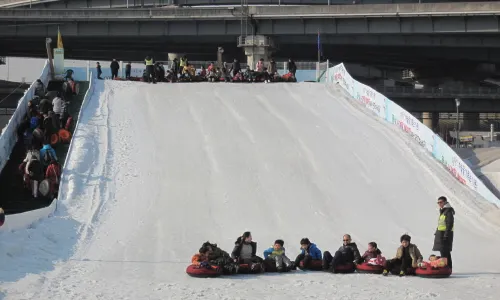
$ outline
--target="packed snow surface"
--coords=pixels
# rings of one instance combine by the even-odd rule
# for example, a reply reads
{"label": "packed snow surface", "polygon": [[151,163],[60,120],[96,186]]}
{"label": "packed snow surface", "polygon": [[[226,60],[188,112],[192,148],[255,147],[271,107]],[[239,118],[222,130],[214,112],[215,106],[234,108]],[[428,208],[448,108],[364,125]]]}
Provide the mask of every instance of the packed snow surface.
{"label": "packed snow surface", "polygon": [[[495,208],[460,184],[438,163],[408,137],[393,126],[377,119],[351,101],[339,87],[312,83],[290,84],[149,84],[98,80],[92,99],[84,108],[65,170],[66,174],[57,214],[27,230],[1,234],[0,255],[2,263],[0,270],[1,292],[5,299],[345,299],[498,299],[500,272],[500,231],[484,217],[495,212]],[[294,258],[299,252],[299,239],[309,237],[322,251],[335,250],[341,245],[343,233],[350,233],[363,252],[370,241],[376,241],[385,256],[393,258],[402,233],[409,233],[426,258],[431,252],[438,215],[436,200],[439,195],[447,195],[455,209],[454,276],[443,280],[359,274],[337,275],[320,272],[295,272],[283,274],[242,275],[212,279],[196,279],[185,275],[185,268],[204,241],[215,242],[230,252],[237,237],[247,230],[251,231],[260,254],[278,238],[284,239],[288,256]]]}

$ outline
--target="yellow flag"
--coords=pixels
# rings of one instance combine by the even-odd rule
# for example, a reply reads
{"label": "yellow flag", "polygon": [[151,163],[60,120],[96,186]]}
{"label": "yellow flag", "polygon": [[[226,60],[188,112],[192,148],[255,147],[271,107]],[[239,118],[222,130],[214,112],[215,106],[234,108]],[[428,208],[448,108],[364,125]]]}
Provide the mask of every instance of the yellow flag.
{"label": "yellow flag", "polygon": [[62,37],[58,26],[58,33],[57,44],[57,48],[64,48],[63,46]]}

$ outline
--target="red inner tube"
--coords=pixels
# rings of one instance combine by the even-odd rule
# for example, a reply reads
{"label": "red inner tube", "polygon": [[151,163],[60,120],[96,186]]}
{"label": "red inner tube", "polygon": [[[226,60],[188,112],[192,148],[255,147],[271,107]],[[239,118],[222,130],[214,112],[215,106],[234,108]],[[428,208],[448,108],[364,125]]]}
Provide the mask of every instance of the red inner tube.
{"label": "red inner tube", "polygon": [[353,273],[356,269],[353,263],[346,263],[348,264],[344,264],[338,265],[335,269],[335,273]]}
{"label": "red inner tube", "polygon": [[195,265],[189,265],[186,270],[187,274],[193,277],[205,278],[212,277],[217,277],[221,275],[221,273],[220,269],[213,269],[215,268],[209,269],[205,268],[201,268]]}
{"label": "red inner tube", "polygon": [[367,263],[361,263],[363,264],[358,264],[356,268],[359,273],[379,274],[382,274],[384,269],[384,266],[378,265],[371,265]]}
{"label": "red inner tube", "polygon": [[[311,270],[322,270],[322,260],[321,260],[315,259],[317,260],[312,260],[308,268],[306,269]],[[304,264],[303,260],[301,261],[300,262],[299,267],[300,269],[304,269]]]}
{"label": "red inner tube", "polygon": [[452,269],[448,267],[444,267],[442,268],[425,268],[427,269],[420,268],[416,269],[415,274],[417,276],[427,278],[445,278],[449,277],[452,273]]}

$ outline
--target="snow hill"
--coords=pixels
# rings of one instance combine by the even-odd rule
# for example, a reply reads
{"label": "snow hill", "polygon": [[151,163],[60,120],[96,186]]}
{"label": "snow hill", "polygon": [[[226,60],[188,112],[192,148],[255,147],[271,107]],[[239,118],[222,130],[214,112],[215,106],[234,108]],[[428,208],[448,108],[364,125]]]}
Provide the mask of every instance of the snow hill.
{"label": "snow hill", "polygon": [[[397,128],[377,119],[351,101],[339,87],[313,83],[285,84],[149,84],[98,80],[93,96],[83,111],[65,171],[69,175],[63,183],[57,215],[40,222],[28,230],[2,234],[0,246],[0,287],[5,299],[309,299],[497,299],[500,273],[500,229],[486,220],[499,211],[460,184],[424,150]],[[408,232],[426,257],[430,254],[438,216],[436,200],[439,195],[447,195],[456,211],[453,278],[439,280],[357,274],[341,275],[298,271],[287,274],[242,275],[215,279],[194,279],[185,274],[186,267],[203,242],[210,240],[230,252],[236,238],[248,229],[252,232],[260,254],[278,238],[284,238],[288,256],[294,258],[299,252],[299,239],[309,237],[322,251],[338,249],[344,233],[349,233],[364,252],[367,242],[376,241],[387,258],[394,256],[401,234]]]}

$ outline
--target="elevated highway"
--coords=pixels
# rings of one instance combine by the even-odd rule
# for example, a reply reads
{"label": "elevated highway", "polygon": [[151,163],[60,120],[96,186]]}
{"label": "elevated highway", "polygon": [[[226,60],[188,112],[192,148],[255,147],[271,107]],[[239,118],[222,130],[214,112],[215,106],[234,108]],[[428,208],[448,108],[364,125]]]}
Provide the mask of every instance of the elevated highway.
{"label": "elevated highway", "polygon": [[477,87],[463,88],[430,88],[416,89],[412,87],[395,87],[373,86],[373,88],[397,103],[408,111],[417,112],[454,112],[456,109],[455,98],[461,98],[460,112],[469,113],[500,113],[500,88]]}
{"label": "elevated highway", "polygon": [[[264,6],[222,8],[218,7],[202,8],[108,8],[20,9],[0,9],[0,55],[44,55],[43,38],[50,36],[55,38],[59,26],[64,39],[66,53],[71,57],[107,59],[117,57],[124,60],[141,58],[147,54],[163,57],[168,52],[184,52],[196,59],[213,59],[216,46],[224,46],[227,56],[241,56],[242,52],[236,45],[237,37],[245,32],[270,36],[280,47],[276,55],[283,57],[291,56],[300,59],[314,59],[317,55],[317,35],[320,31],[324,56],[339,60],[369,63],[374,60],[409,67],[420,61],[425,61],[432,65],[441,60],[500,63],[500,40],[498,36],[500,29],[500,3],[495,2],[461,3],[393,4],[367,5]],[[124,3],[124,0],[117,0],[112,3]],[[68,5],[79,1],[66,1]],[[247,16],[249,22],[242,22]]]}
{"label": "elevated highway", "polygon": [[[48,8],[97,8],[150,7],[175,6],[182,7],[205,6],[227,5],[240,6],[242,2],[241,0],[127,0],[94,0],[90,1],[84,0],[74,0],[70,1],[54,0],[0,0],[0,7],[11,8],[19,7]],[[291,5],[348,5],[353,4],[352,0],[246,0],[247,5],[276,5],[280,6]],[[412,0],[357,0],[355,4],[389,4],[412,3],[419,2],[424,3],[447,2],[471,2],[473,1],[455,0],[422,0],[418,1]]]}

